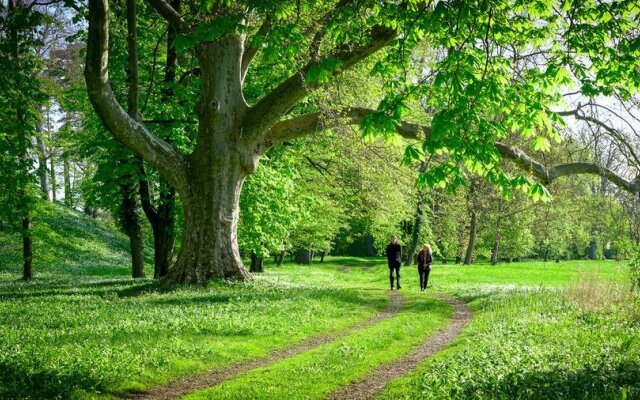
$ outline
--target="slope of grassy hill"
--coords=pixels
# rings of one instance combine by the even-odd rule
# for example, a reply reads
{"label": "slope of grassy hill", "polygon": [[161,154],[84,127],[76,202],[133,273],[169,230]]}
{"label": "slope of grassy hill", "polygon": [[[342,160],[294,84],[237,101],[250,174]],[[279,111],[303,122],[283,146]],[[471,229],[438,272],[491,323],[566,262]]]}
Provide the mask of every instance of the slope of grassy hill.
{"label": "slope of grassy hill", "polygon": [[[47,202],[39,202],[33,214],[34,275],[36,279],[64,275],[128,276],[130,272],[130,264],[128,239],[114,226],[102,221],[97,221],[81,213],[58,204]],[[13,280],[21,277],[22,259],[22,251],[20,235],[3,232],[0,236],[0,280]]]}

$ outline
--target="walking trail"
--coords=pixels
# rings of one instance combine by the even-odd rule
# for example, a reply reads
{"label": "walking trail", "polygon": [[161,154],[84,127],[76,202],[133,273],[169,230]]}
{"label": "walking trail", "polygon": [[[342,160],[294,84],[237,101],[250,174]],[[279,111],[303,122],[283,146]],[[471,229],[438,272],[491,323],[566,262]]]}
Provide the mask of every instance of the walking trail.
{"label": "walking trail", "polygon": [[122,400],[163,400],[174,399],[197,390],[208,388],[235,377],[250,370],[261,368],[330,342],[352,334],[363,329],[387,319],[398,313],[404,298],[398,293],[391,290],[388,308],[357,324],[350,328],[340,332],[315,336],[305,340],[299,344],[291,347],[275,351],[265,357],[238,362],[222,369],[212,370],[201,375],[191,376],[172,381],[166,385],[154,387],[144,392],[126,395],[118,398]]}
{"label": "walking trail", "polygon": [[361,380],[353,382],[328,395],[326,399],[357,400],[372,399],[383,390],[386,385],[392,380],[412,371],[426,358],[438,352],[458,337],[471,318],[471,312],[467,305],[459,300],[443,294],[438,294],[439,298],[455,307],[454,315],[451,322],[434,336],[427,338],[424,343],[419,346],[406,356],[390,363],[381,364],[371,373]]}

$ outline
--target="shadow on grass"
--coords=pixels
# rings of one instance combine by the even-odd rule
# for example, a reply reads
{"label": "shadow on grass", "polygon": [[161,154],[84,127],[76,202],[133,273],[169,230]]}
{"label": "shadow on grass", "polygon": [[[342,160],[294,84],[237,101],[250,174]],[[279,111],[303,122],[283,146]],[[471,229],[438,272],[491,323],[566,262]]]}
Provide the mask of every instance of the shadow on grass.
{"label": "shadow on grass", "polygon": [[[366,289],[338,288],[297,287],[286,290],[261,290],[243,289],[224,285],[205,288],[198,286],[167,286],[158,281],[136,281],[129,279],[109,279],[111,280],[77,282],[59,281],[31,283],[17,282],[13,285],[6,285],[0,286],[0,300],[21,300],[33,298],[53,297],[60,298],[68,297],[72,299],[81,296],[95,296],[109,299],[142,297],[153,294],[176,294],[176,296],[161,296],[148,299],[145,304],[170,305],[186,305],[231,302],[232,295],[237,302],[249,302],[258,299],[263,302],[291,300],[292,296],[317,300],[329,298],[342,302],[347,306],[360,307],[372,307],[378,312],[387,306],[382,302],[361,295]],[[381,288],[369,288],[366,292],[378,290],[385,291]]]}
{"label": "shadow on grass", "polygon": [[0,399],[64,399],[73,398],[78,391],[94,392],[101,391],[102,385],[99,381],[78,371],[71,370],[51,372],[49,371],[40,371],[34,372],[32,368],[18,364],[11,364],[0,361]]}
{"label": "shadow on grass", "polygon": [[164,286],[156,281],[109,280],[98,282],[52,282],[42,281],[29,283],[18,281],[11,285],[8,284],[0,286],[0,300],[37,298],[41,297],[58,296],[67,296],[71,297],[78,296],[118,297],[122,298],[143,296],[152,293],[170,293],[177,288]]}

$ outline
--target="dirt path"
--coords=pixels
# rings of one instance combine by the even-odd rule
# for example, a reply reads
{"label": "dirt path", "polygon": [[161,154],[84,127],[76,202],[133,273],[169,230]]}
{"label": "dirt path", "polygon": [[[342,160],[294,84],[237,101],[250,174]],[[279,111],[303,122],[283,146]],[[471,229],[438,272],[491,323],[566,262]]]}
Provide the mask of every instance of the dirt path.
{"label": "dirt path", "polygon": [[326,399],[356,400],[371,399],[381,392],[391,380],[412,371],[426,358],[441,350],[447,345],[457,338],[470,319],[472,313],[465,303],[449,296],[437,295],[440,299],[454,306],[455,312],[450,323],[434,336],[429,337],[426,341],[406,356],[393,362],[379,365],[374,371],[361,380],[353,382],[328,395]]}
{"label": "dirt path", "polygon": [[267,366],[281,360],[298,354],[316,347],[352,334],[358,331],[387,319],[398,313],[403,301],[403,297],[395,291],[389,291],[390,301],[387,309],[374,315],[368,319],[357,324],[350,328],[340,332],[312,337],[294,346],[276,351],[262,358],[242,361],[222,369],[212,370],[201,375],[187,377],[171,382],[166,385],[152,388],[145,392],[127,395],[118,398],[122,400],[158,400],[173,399],[195,391],[217,385],[223,381],[228,380],[250,370]]}

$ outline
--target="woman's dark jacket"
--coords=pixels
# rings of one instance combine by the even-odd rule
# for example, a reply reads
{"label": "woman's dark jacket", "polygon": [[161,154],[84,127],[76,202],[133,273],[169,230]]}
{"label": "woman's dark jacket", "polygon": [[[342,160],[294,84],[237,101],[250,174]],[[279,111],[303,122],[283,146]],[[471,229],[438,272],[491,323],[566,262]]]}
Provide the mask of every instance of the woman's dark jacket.
{"label": "woman's dark jacket", "polygon": [[418,255],[418,268],[423,269],[427,268],[431,268],[432,260],[433,262],[432,255],[432,254],[423,250],[422,249]]}

